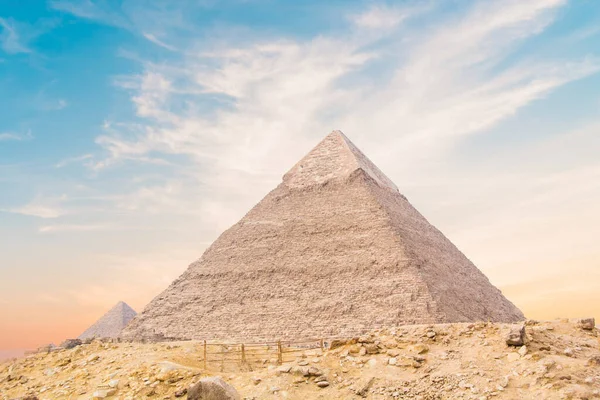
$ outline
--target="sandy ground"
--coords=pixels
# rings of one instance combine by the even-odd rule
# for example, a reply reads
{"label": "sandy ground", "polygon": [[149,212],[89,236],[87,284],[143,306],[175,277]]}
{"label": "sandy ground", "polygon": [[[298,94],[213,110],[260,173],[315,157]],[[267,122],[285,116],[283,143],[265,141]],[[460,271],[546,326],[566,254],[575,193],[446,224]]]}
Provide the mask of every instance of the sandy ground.
{"label": "sandy ground", "polygon": [[146,344],[136,343],[104,343],[97,341],[71,349],[35,354],[0,364],[0,399],[15,399],[33,395],[40,399],[84,399],[99,398],[122,399],[159,399],[186,398],[185,390],[202,377],[219,375],[236,388],[243,398],[250,399],[504,399],[600,399],[600,346],[597,330],[583,330],[575,323],[562,320],[547,322],[527,321],[526,326],[526,345],[522,347],[507,346],[505,341],[509,325],[487,323],[412,326],[377,332],[354,340],[333,350],[314,349],[284,354],[283,364],[277,364],[277,357],[247,355],[251,365],[240,363],[234,353],[225,363],[213,362],[204,370],[202,342],[182,342]]}

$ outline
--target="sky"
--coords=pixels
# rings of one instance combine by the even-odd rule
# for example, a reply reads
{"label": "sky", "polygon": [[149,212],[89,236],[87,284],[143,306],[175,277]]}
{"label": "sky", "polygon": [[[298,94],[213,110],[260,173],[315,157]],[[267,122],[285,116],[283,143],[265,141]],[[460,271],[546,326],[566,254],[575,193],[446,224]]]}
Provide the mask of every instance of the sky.
{"label": "sky", "polygon": [[0,0],[0,355],[77,336],[121,299],[140,311],[230,226],[280,182],[282,175],[331,130],[340,129],[389,176],[417,209],[463,251],[530,319],[600,316],[600,4],[594,0],[475,0],[369,1],[182,0],[178,2],[154,0]]}

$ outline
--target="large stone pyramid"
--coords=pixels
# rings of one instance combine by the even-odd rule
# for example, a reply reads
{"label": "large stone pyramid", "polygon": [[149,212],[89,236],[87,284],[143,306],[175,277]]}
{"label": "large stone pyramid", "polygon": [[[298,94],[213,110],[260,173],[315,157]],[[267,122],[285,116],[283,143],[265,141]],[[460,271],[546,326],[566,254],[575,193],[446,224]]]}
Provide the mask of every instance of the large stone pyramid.
{"label": "large stone pyramid", "polygon": [[284,176],[282,182],[236,224],[226,231],[177,279],[139,314],[124,331],[124,336],[139,339],[155,335],[178,338],[243,340],[256,339],[272,340],[290,338],[349,337],[371,329],[409,324],[479,321],[517,322],[525,317],[452,243],[414,208],[387,177],[341,132],[335,131],[330,134]]}
{"label": "large stone pyramid", "polygon": [[97,321],[78,337],[79,339],[98,338],[115,338],[119,337],[123,329],[137,314],[133,309],[124,302],[120,301]]}

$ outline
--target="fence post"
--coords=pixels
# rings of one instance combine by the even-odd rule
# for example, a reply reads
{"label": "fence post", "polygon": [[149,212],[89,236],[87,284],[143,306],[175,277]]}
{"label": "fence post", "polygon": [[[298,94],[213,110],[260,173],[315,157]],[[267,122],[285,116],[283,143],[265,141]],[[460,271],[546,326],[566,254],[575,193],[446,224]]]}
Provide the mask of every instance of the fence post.
{"label": "fence post", "polygon": [[282,346],[281,341],[280,339],[277,343],[278,359],[278,364],[282,364],[282,357],[283,359],[282,352]]}
{"label": "fence post", "polygon": [[243,343],[241,345],[241,360],[242,364],[245,364],[246,362],[245,347]]}
{"label": "fence post", "polygon": [[204,368],[206,371],[207,367],[207,344],[206,340],[204,340],[203,345],[204,363]]}
{"label": "fence post", "polygon": [[324,348],[324,339],[320,339],[320,346],[322,351],[326,350]]}

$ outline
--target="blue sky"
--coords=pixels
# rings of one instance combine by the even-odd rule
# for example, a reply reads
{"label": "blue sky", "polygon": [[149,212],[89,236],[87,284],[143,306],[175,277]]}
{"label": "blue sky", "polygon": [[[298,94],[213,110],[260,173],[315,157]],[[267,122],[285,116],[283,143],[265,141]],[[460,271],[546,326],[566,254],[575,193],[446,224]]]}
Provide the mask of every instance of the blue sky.
{"label": "blue sky", "polygon": [[[52,338],[73,335],[120,299],[139,309],[183,271],[218,236],[279,182],[282,175],[329,131],[341,128],[397,185],[402,193],[527,313],[541,317],[599,311],[588,304],[600,304],[596,239],[600,232],[600,2],[579,0],[413,1],[145,1],[0,1],[0,311],[0,325],[29,309],[36,323],[0,326],[0,348],[25,347],[45,340],[23,333],[36,329]],[[548,308],[548,298],[564,298],[564,308]],[[67,315],[64,325],[48,330],[48,321]]]}

